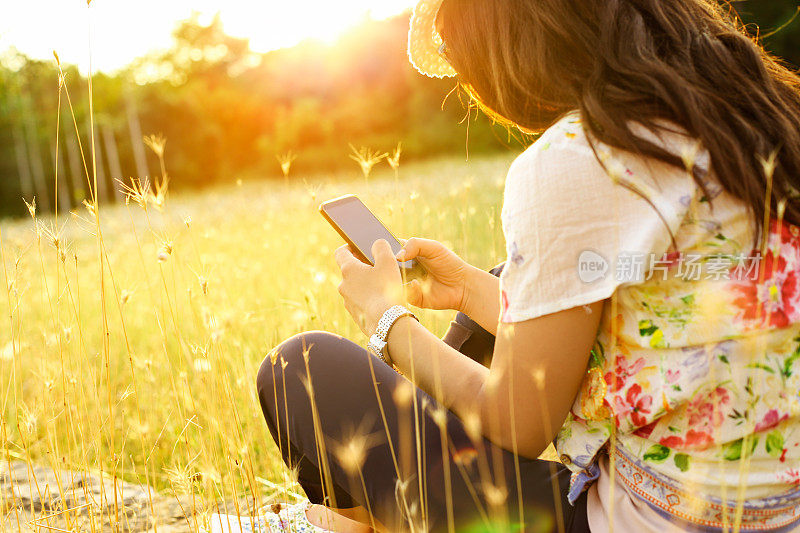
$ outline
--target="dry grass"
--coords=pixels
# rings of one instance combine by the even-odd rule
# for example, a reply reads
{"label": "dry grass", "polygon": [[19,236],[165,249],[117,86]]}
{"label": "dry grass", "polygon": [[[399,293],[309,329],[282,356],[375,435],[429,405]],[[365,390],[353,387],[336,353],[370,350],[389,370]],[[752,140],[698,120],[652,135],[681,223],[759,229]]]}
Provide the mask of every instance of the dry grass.
{"label": "dry grass", "polygon": [[[359,341],[364,340],[342,306],[335,287],[339,276],[331,253],[341,242],[316,211],[321,200],[346,193],[358,193],[399,236],[421,235],[443,240],[475,265],[488,268],[504,257],[499,217],[503,179],[510,157],[463,161],[458,158],[402,167],[399,183],[389,165],[375,166],[368,184],[353,171],[347,176],[313,176],[293,183],[249,182],[200,194],[167,195],[165,178],[129,183],[129,206],[96,207],[93,203],[69,217],[0,222],[0,258],[4,291],[0,295],[0,382],[3,392],[3,438],[6,457],[82,471],[103,470],[107,475],[195,496],[197,504],[249,494],[258,500],[280,489],[287,477],[264,424],[254,391],[255,372],[269,349],[288,336],[307,329],[327,329]],[[452,313],[423,313],[424,322],[441,334]],[[163,152],[164,143],[152,137]]]}

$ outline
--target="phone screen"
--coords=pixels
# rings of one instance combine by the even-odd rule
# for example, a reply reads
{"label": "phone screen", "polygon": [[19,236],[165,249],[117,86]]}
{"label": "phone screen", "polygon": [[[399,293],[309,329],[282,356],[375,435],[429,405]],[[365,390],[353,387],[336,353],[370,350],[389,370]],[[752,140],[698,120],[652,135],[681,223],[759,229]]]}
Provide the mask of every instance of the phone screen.
{"label": "phone screen", "polygon": [[[370,263],[374,264],[374,259],[370,250],[375,241],[382,239],[387,241],[395,254],[402,250],[402,245],[377,218],[357,197],[352,196],[324,204],[323,209],[330,218],[349,238],[362,254],[369,259]],[[414,260],[399,263],[402,268],[411,269],[416,265]]]}

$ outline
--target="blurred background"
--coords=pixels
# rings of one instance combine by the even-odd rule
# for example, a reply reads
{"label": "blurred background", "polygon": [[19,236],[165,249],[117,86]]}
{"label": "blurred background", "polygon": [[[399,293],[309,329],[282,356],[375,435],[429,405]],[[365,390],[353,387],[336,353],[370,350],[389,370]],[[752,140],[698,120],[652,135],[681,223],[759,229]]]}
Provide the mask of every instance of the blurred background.
{"label": "blurred background", "polygon": [[[22,199],[36,196],[40,211],[53,211],[55,166],[59,168],[59,206],[68,211],[87,197],[83,160],[91,166],[88,73],[92,73],[95,154],[101,202],[121,201],[117,180],[161,174],[156,156],[142,144],[142,135],[161,134],[167,139],[166,163],[173,189],[197,188],[240,179],[283,179],[278,157],[291,152],[295,157],[289,179],[310,179],[314,174],[346,168],[358,171],[349,158],[350,144],[389,152],[402,140],[404,158],[411,160],[446,154],[473,154],[521,149],[520,143],[460,103],[453,80],[431,80],[413,71],[406,58],[406,39],[411,0],[261,3],[232,0],[224,2],[176,0],[127,2],[95,0],[87,10],[84,1],[2,2],[0,14],[0,216],[17,216],[26,211]],[[739,12],[753,34],[767,35],[764,45],[793,65],[800,65],[800,20],[796,20],[797,0],[741,0],[728,3]],[[58,71],[52,50],[57,51],[66,76],[66,91],[61,94],[61,119],[58,127]]]}

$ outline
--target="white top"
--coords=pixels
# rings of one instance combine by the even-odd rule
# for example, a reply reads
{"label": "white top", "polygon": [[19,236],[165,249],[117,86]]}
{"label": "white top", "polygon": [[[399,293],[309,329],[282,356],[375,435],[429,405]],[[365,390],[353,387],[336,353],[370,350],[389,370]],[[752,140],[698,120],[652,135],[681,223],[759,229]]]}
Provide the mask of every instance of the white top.
{"label": "white top", "polygon": [[[508,292],[502,322],[518,322],[607,299],[625,281],[611,271],[618,256],[625,253],[664,254],[671,243],[670,232],[676,233],[686,213],[680,198],[693,194],[695,187],[687,173],[658,162],[620,153],[598,143],[597,156],[580,127],[578,112],[568,115],[546,131],[541,138],[518,157],[511,166],[506,181],[502,220],[507,246],[508,261],[501,277],[501,286]],[[610,269],[598,281],[578,272],[580,259],[605,261]],[[609,172],[621,179],[636,175],[636,184],[656,206],[658,212],[638,194],[615,183]],[[658,181],[641,179],[643,175],[651,177],[658,172]],[[598,156],[608,168],[609,173],[603,168]]]}
{"label": "white top", "polygon": [[[596,146],[601,163],[581,129],[579,114],[571,113],[547,130],[539,140],[516,159],[509,171],[506,183],[502,219],[507,245],[507,262],[501,277],[503,304],[502,322],[518,322],[607,299],[627,280],[613,272],[617,257],[624,253],[664,254],[671,244],[670,230],[676,233],[686,212],[680,200],[694,193],[695,186],[686,173],[663,164],[614,151],[600,144]],[[669,522],[645,504],[628,493],[623,483],[609,475],[607,461],[602,459],[600,480],[589,489],[588,516],[591,531],[608,531],[612,522],[616,531],[651,533],[671,531]],[[657,207],[658,212],[639,195],[615,183],[611,176],[624,178],[633,173],[640,177],[658,175],[658,182],[637,179],[636,184]],[[582,260],[588,267],[578,271]]]}

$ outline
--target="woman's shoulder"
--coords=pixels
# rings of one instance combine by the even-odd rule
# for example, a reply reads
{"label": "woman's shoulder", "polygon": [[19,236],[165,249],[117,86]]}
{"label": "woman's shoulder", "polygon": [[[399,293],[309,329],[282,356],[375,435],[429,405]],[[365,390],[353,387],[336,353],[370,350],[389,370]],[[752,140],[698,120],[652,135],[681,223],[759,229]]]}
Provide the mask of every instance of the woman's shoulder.
{"label": "woman's shoulder", "polygon": [[578,111],[573,111],[564,115],[541,134],[538,139],[523,151],[516,159],[512,165],[511,170],[521,170],[543,159],[558,158],[563,151],[575,151],[588,155],[593,155],[593,150],[584,126],[582,118]]}
{"label": "woman's shoulder", "polygon": [[506,180],[505,197],[507,209],[514,210],[525,207],[531,208],[540,204],[562,205],[579,201],[583,192],[590,190],[596,192],[601,189],[609,189],[613,184],[608,175],[594,144],[585,129],[580,114],[576,111],[565,115],[551,126],[530,146],[521,153],[510,166]]}
{"label": "woman's shoulder", "polygon": [[[621,194],[620,189],[634,190],[656,204],[661,196],[673,197],[672,191],[681,195],[691,194],[694,188],[691,176],[685,169],[611,146],[599,140],[589,131],[580,112],[574,111],[564,115],[552,125],[530,146],[515,159],[509,170],[506,183],[506,200],[511,200],[513,204],[528,203],[535,198],[537,203],[580,198],[582,194],[611,198]],[[659,132],[653,132],[633,123],[632,128],[641,138],[648,140],[685,159],[691,155],[699,168],[708,167],[707,153],[699,151],[697,142],[676,127],[668,124]]]}

